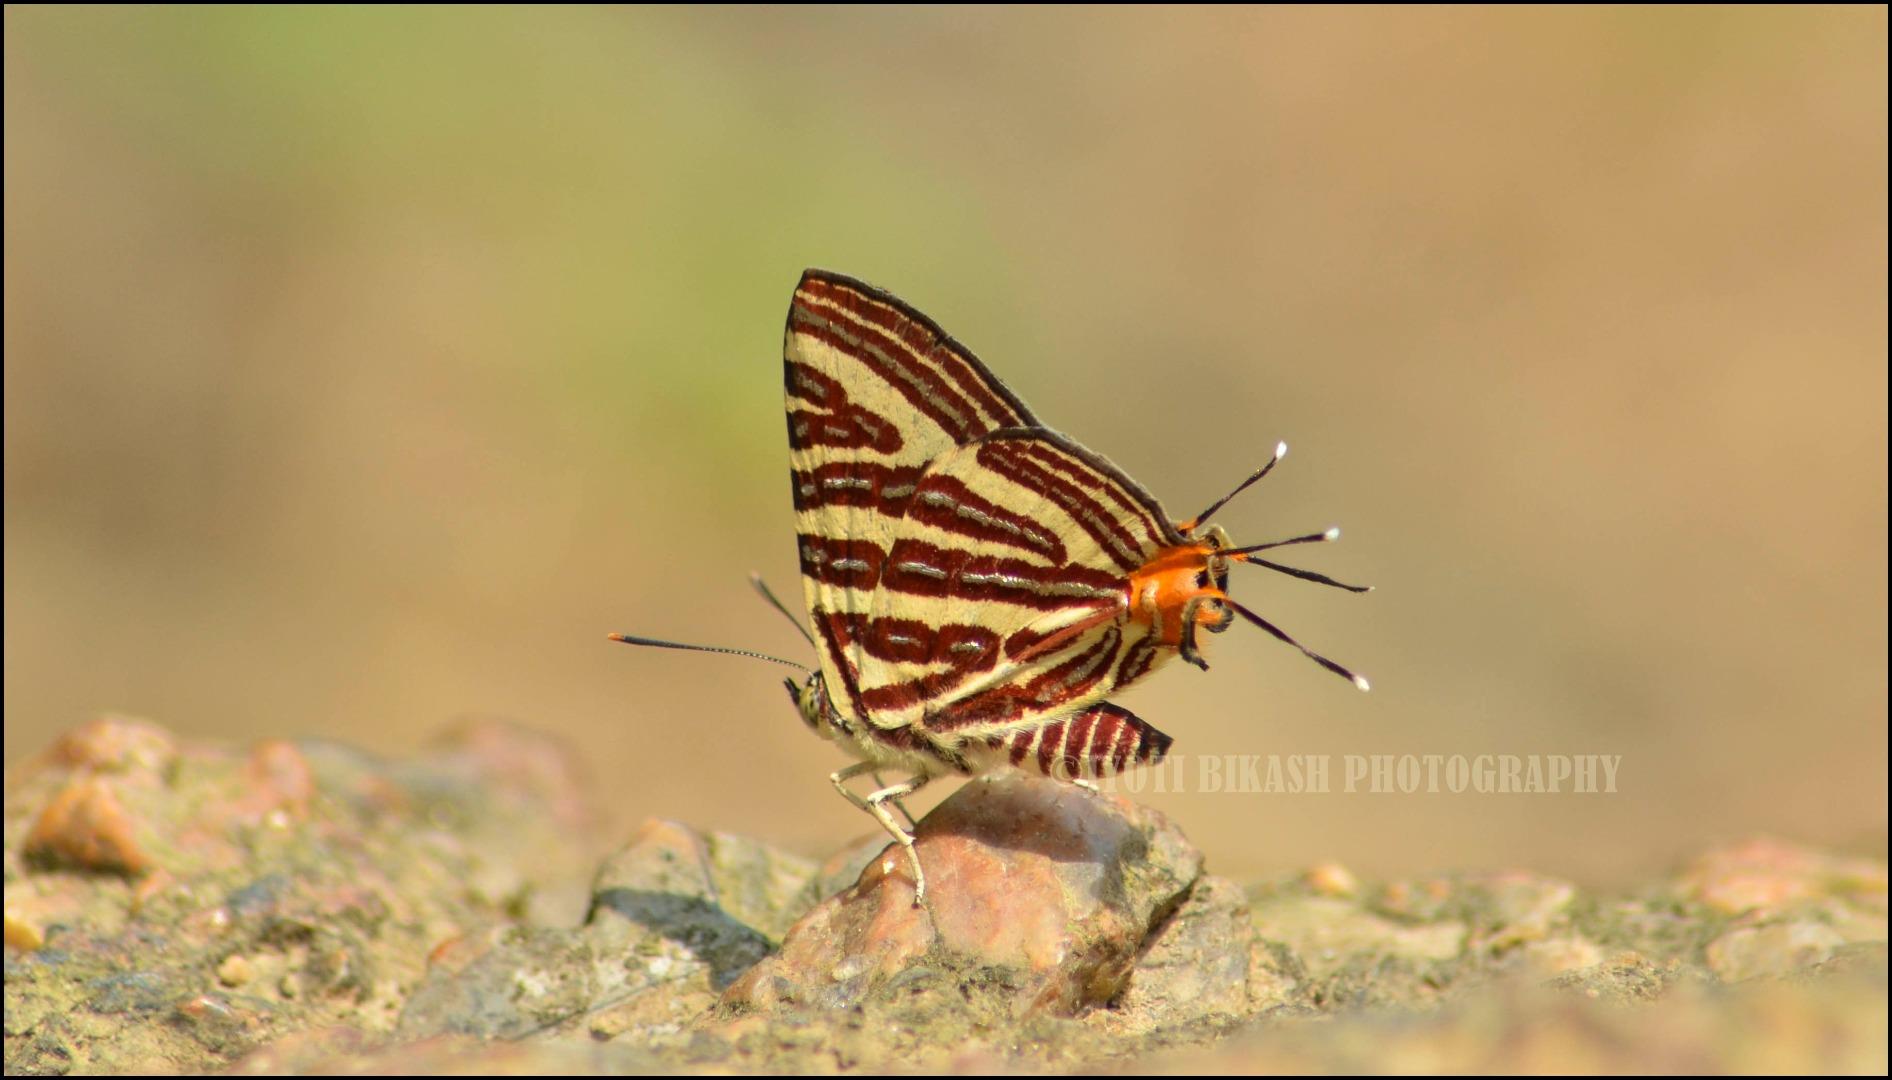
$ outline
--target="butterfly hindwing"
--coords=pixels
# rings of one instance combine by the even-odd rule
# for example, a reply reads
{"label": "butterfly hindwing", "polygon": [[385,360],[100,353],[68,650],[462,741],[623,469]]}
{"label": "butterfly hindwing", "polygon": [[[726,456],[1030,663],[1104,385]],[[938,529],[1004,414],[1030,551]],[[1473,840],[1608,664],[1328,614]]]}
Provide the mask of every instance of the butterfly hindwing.
{"label": "butterfly hindwing", "polygon": [[1129,576],[1178,538],[1155,500],[1107,462],[1055,432],[1040,428],[1002,430],[943,454],[924,471],[900,518],[889,523],[888,543],[862,632],[867,644],[857,676],[865,715],[874,726],[888,729],[918,724],[936,738],[958,741],[1031,726],[1092,704],[1144,676],[1172,652],[1159,650],[1150,625],[1129,619]]}
{"label": "butterfly hindwing", "polygon": [[968,749],[969,756],[983,757],[985,764],[1005,763],[1021,769],[1068,780],[1075,779],[1097,780],[1114,776],[1134,767],[1161,762],[1173,740],[1124,708],[1101,701],[1046,723],[990,734]]}

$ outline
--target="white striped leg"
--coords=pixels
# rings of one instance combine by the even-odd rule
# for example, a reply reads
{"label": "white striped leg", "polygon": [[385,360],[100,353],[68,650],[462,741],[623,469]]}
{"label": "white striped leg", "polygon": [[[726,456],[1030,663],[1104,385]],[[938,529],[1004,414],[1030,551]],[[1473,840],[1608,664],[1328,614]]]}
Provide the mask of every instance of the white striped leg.
{"label": "white striped leg", "polygon": [[914,907],[920,906],[924,898],[925,882],[923,871],[915,848],[913,834],[899,825],[885,807],[890,801],[905,814],[905,809],[900,800],[920,790],[932,778],[924,775],[915,776],[903,783],[884,787],[863,798],[857,795],[845,785],[847,780],[864,773],[872,773],[874,764],[862,762],[831,774],[830,781],[851,803],[873,815],[890,835],[905,848],[913,873],[915,885]]}
{"label": "white striped leg", "polygon": [[[901,815],[906,821],[909,829],[917,828],[917,822],[901,802],[895,801],[894,805],[899,810]],[[888,786],[882,778],[878,770],[869,773],[877,788],[884,788]]]}

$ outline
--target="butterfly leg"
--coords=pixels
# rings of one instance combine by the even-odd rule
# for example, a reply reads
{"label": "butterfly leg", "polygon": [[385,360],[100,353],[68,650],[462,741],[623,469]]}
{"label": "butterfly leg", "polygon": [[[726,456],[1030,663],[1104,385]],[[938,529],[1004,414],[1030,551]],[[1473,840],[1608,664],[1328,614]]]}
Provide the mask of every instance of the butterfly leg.
{"label": "butterfly leg", "polygon": [[925,880],[912,833],[902,828],[885,808],[885,804],[890,801],[900,807],[899,801],[921,789],[932,778],[923,774],[914,777],[903,783],[880,789],[866,797],[865,802],[867,808],[880,822],[905,848],[913,871],[915,890],[913,904],[916,908],[922,904],[925,891]]}
{"label": "butterfly leg", "polygon": [[924,896],[925,884],[912,833],[898,824],[884,805],[890,801],[912,820],[900,800],[916,792],[931,779],[926,776],[917,776],[904,783],[882,787],[863,799],[846,786],[846,781],[862,774],[872,774],[876,769],[872,763],[860,762],[831,774],[830,781],[852,804],[874,816],[888,833],[906,849],[913,871],[915,884],[914,906],[919,906]]}
{"label": "butterfly leg", "polygon": [[[901,816],[906,820],[909,829],[917,828],[917,822],[901,801],[895,800],[894,805],[900,812]],[[884,788],[888,786],[877,770],[869,773],[877,788]]]}
{"label": "butterfly leg", "polygon": [[845,785],[847,781],[857,776],[875,771],[873,763],[859,762],[830,774],[830,781],[847,800],[859,809],[867,811],[868,807],[865,801]]}

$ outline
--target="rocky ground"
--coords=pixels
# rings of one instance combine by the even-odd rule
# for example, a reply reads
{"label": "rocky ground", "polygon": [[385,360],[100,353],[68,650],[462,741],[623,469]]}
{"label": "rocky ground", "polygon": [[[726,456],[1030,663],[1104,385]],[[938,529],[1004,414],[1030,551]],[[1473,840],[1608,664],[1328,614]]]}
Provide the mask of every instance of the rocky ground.
{"label": "rocky ground", "polygon": [[1243,884],[1215,876],[1173,823],[1124,799],[1021,777],[969,782],[925,819],[918,835],[930,882],[926,906],[915,908],[905,858],[875,837],[818,863],[745,839],[654,819],[599,864],[595,818],[565,753],[547,739],[501,724],[468,725],[418,761],[388,761],[323,741],[265,742],[243,751],[183,742],[151,723],[107,718],[76,730],[7,778],[5,797],[5,1070],[9,1074],[81,1072],[796,1071],[1766,1071],[1883,1073],[1887,1066],[1886,864],[1760,841],[1704,853],[1676,875],[1623,895],[1589,895],[1559,880],[1522,872],[1366,884],[1332,864],[1281,880]]}

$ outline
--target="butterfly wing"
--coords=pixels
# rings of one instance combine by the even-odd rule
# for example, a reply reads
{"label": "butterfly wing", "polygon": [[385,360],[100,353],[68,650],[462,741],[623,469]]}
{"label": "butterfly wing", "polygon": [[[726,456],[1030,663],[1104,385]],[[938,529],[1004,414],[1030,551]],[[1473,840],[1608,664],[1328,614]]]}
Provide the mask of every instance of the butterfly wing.
{"label": "butterfly wing", "polygon": [[785,393],[798,544],[811,629],[820,643],[820,664],[835,707],[851,720],[867,714],[860,692],[860,670],[867,661],[861,631],[894,531],[929,462],[996,430],[1037,425],[1027,407],[971,353],[927,317],[887,293],[841,275],[809,269],[795,291],[787,321],[784,352]]}
{"label": "butterfly wing", "polygon": [[858,682],[862,714],[881,729],[915,726],[949,746],[1023,730],[1084,709],[1138,680],[1175,652],[1161,647],[1154,626],[1131,618],[1130,577],[1165,549],[1185,543],[1152,496],[1102,458],[1052,430],[1037,428],[1002,430],[946,452],[923,471],[900,517],[883,522],[889,528],[867,614],[844,625],[861,645]]}
{"label": "butterfly wing", "polygon": [[1119,774],[1130,768],[1161,762],[1172,744],[1171,738],[1126,710],[1109,702],[1097,702],[1050,721],[1025,727],[993,732],[978,740],[962,740],[963,754],[985,768],[1001,762],[1022,769],[1064,779],[1101,779]]}

